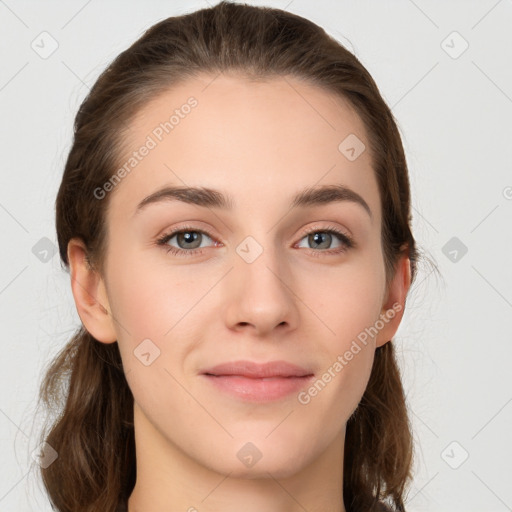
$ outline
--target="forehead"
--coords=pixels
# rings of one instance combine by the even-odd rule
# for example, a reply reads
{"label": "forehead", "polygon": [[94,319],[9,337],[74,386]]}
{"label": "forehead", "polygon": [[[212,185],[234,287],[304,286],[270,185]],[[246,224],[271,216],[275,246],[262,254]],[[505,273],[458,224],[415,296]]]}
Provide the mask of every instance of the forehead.
{"label": "forehead", "polygon": [[[221,189],[234,198],[236,209],[242,205],[284,202],[302,188],[330,184],[342,184],[355,190],[378,212],[379,196],[372,166],[370,150],[365,127],[358,115],[345,99],[293,77],[275,77],[257,81],[235,74],[199,75],[180,83],[160,94],[144,106],[132,120],[120,164],[126,171],[121,183],[115,187],[111,199],[111,208],[125,218],[143,198],[165,185],[198,186]],[[346,157],[347,144],[362,152],[355,160]]]}

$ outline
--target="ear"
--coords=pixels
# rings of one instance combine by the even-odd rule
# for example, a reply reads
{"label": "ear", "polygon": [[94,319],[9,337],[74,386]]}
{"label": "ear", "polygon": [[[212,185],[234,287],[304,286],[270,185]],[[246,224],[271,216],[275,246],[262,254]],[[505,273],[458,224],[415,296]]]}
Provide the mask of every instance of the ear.
{"label": "ear", "polygon": [[117,340],[105,286],[103,279],[97,271],[91,267],[87,258],[87,249],[83,241],[78,238],[73,238],[68,242],[67,253],[70,269],[72,291],[77,311],[86,330],[97,340],[104,343],[112,343]]}
{"label": "ear", "polygon": [[410,259],[405,251],[397,262],[394,276],[388,287],[387,295],[384,301],[381,311],[380,318],[385,325],[380,329],[376,337],[376,347],[382,346],[393,338],[401,322],[404,313],[406,296],[411,284],[411,268]]}

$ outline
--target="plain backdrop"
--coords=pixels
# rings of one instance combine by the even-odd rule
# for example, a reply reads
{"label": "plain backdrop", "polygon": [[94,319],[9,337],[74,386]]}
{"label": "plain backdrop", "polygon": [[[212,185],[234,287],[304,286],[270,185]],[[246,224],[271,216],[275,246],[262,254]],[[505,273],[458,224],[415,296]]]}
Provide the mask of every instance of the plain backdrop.
{"label": "plain backdrop", "polygon": [[[384,2],[332,0],[268,0],[248,3],[279,7],[311,19],[354,52],[371,73],[398,121],[409,165],[413,198],[413,229],[420,248],[439,267],[439,275],[425,261],[409,296],[406,313],[395,340],[406,387],[416,442],[415,474],[406,509],[412,512],[500,512],[512,509],[512,378],[511,373],[512,249],[512,1],[466,1],[401,0]],[[32,452],[37,449],[36,399],[43,367],[70,337],[79,322],[70,290],[69,276],[61,267],[56,248],[54,202],[72,136],[72,124],[77,108],[96,79],[111,60],[158,20],[208,6],[207,1],[28,1],[0,0],[0,106],[1,110],[0,215],[1,234],[0,271],[1,358],[0,363],[0,511],[51,511],[32,463]]]}

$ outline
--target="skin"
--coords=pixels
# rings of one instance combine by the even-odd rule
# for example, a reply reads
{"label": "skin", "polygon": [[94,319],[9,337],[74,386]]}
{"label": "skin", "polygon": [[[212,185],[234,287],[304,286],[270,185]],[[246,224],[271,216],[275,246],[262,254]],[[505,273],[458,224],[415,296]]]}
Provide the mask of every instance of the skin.
{"label": "skin", "polygon": [[[254,83],[237,74],[193,78],[155,98],[134,118],[127,140],[131,152],[141,146],[152,130],[192,95],[199,103],[108,195],[108,246],[103,276],[86,265],[84,244],[73,238],[68,247],[73,292],[79,316],[89,332],[102,343],[118,342],[128,383],[134,396],[137,481],[129,502],[129,512],[178,511],[320,511],[345,512],[342,489],[345,425],[366,389],[376,348],[391,340],[399,326],[410,281],[408,257],[402,256],[390,286],[386,289],[381,237],[381,204],[364,125],[348,103],[315,87],[287,76]],[[350,347],[354,339],[396,304],[403,308],[381,329],[307,405],[299,403],[296,393],[274,402],[248,404],[216,390],[199,375],[202,368],[242,358],[259,362],[285,360],[311,369],[318,378]],[[151,204],[134,215],[138,202],[165,185],[210,186],[234,197],[233,211],[201,207],[174,200]],[[372,218],[359,204],[347,201],[289,210],[292,196],[303,188],[340,183],[359,193],[370,206]],[[187,257],[173,255],[155,243],[156,238],[187,223],[214,236],[203,235],[201,254]],[[320,232],[332,226],[353,237],[356,247],[334,254],[344,243],[334,236],[318,249],[304,231],[313,226]],[[341,141],[353,132],[368,148],[352,162],[337,149]],[[147,367],[133,354],[139,343],[148,338],[160,349],[160,356]],[[254,238],[264,251],[250,264],[235,251],[248,235]],[[263,455],[255,465],[247,468],[236,455],[247,442],[253,443]],[[187,242],[174,237],[167,244],[187,251]]]}

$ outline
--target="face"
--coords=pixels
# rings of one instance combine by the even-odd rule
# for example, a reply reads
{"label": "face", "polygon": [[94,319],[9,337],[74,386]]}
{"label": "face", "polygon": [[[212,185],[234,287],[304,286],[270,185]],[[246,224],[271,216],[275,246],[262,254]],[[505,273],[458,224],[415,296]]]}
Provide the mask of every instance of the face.
{"label": "face", "polygon": [[[256,83],[235,75],[203,76],[187,81],[155,98],[134,118],[122,162],[126,171],[104,200],[108,200],[108,246],[103,277],[108,307],[127,378],[135,400],[136,436],[151,436],[161,456],[175,456],[213,470],[251,478],[268,473],[281,478],[312,463],[330,448],[343,443],[345,424],[362,397],[369,378],[376,347],[391,338],[388,327],[370,330],[389,308],[381,243],[381,205],[365,127],[346,101],[292,78],[278,78]],[[168,187],[198,187],[217,191],[209,194],[186,193],[153,194]],[[331,194],[303,194],[324,187],[339,191]],[[281,362],[274,366],[252,366],[271,362]],[[350,191],[340,195],[341,186]]]}

